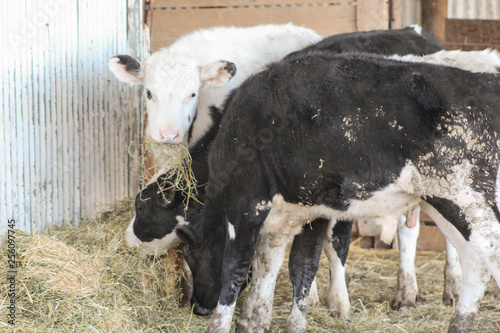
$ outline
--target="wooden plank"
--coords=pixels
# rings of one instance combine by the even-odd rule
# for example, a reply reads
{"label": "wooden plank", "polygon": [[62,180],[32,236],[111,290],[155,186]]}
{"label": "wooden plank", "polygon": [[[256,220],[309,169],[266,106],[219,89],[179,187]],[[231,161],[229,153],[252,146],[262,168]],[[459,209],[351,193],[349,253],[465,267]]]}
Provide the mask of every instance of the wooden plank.
{"label": "wooden plank", "polygon": [[312,29],[323,36],[327,36],[340,33],[356,31],[356,5],[344,5],[340,6],[314,7],[294,7],[254,8],[221,8],[174,10],[163,10],[155,11],[154,26],[152,33],[152,53],[159,48],[170,45],[178,38],[183,35],[198,29],[216,26],[233,26],[245,27],[269,23],[283,24],[291,22],[297,25],[302,25]]}
{"label": "wooden plank", "polygon": [[422,0],[422,25],[423,29],[427,31],[433,35],[439,42],[445,42],[445,32],[447,12],[447,0]]}
{"label": "wooden plank", "polygon": [[172,8],[181,7],[185,8],[208,7],[228,7],[259,6],[287,6],[294,5],[299,6],[310,5],[327,5],[336,4],[355,3],[356,0],[351,1],[347,0],[153,0],[153,8]]}
{"label": "wooden plank", "polygon": [[389,29],[389,3],[385,0],[358,0],[357,3],[356,22],[358,31],[365,31],[385,29]]}
{"label": "wooden plank", "polygon": [[417,242],[417,251],[442,251],[446,250],[444,237],[436,226],[426,226],[423,224],[421,224],[418,241]]}
{"label": "wooden plank", "polygon": [[496,45],[500,44],[500,20],[478,20],[446,19],[446,36],[445,40],[449,43],[464,44]]}

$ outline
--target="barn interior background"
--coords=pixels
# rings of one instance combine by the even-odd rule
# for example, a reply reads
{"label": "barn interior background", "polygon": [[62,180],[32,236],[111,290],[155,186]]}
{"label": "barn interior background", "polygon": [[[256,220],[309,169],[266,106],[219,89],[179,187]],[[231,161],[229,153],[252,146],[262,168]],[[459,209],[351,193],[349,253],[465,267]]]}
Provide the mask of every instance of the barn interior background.
{"label": "barn interior background", "polygon": [[[449,48],[480,49],[490,46],[500,50],[500,0],[159,0],[26,0],[5,2],[0,13],[0,236],[4,236],[10,219],[16,219],[16,228],[28,232],[16,234],[18,264],[16,292],[17,317],[15,327],[5,323],[8,302],[7,265],[0,265],[0,274],[5,282],[0,285],[0,331],[29,332],[204,332],[209,318],[193,316],[189,309],[179,307],[177,251],[162,257],[143,258],[124,244],[123,232],[133,215],[133,199],[119,199],[136,194],[143,171],[136,161],[144,127],[143,89],[122,84],[112,76],[107,65],[109,58],[117,54],[128,54],[142,60],[162,46],[168,45],[183,34],[199,28],[220,25],[248,26],[263,23],[293,23],[314,29],[324,36],[351,31],[396,28],[420,23]],[[420,296],[417,308],[407,311],[392,311],[389,304],[394,294],[399,261],[397,250],[363,250],[357,245],[375,246],[379,230],[357,223],[359,238],[351,248],[348,261],[350,283],[351,321],[332,320],[325,307],[329,273],[324,257],[317,275],[321,306],[308,310],[310,332],[444,332],[454,309],[442,304],[444,253],[418,251],[416,265]],[[492,281],[481,304],[473,331],[498,332],[500,326],[499,289]],[[284,263],[276,289],[271,332],[281,332],[292,303],[292,294]],[[435,227],[424,224],[420,230],[419,249],[442,250]],[[2,244],[2,258],[7,259],[6,244]]]}
{"label": "barn interior background", "polygon": [[[45,1],[27,0],[22,2],[9,2],[0,15],[1,32],[0,71],[0,235],[6,234],[6,220],[15,219],[17,228],[30,232],[42,232],[49,226],[67,223],[77,224],[80,219],[92,217],[122,197],[135,194],[139,187],[142,171],[135,159],[140,153],[139,145],[142,140],[144,107],[141,88],[128,86],[115,79],[107,68],[107,59],[116,54],[130,54],[142,60],[151,52],[169,44],[182,35],[196,29],[219,25],[249,26],[264,23],[293,23],[306,26],[325,36],[344,32],[396,28],[413,24],[421,24],[449,48],[480,49],[487,47],[500,48],[500,1],[496,0],[251,0],[53,0]],[[359,230],[364,236],[373,236],[375,232]],[[152,13],[155,27],[151,28]]]}

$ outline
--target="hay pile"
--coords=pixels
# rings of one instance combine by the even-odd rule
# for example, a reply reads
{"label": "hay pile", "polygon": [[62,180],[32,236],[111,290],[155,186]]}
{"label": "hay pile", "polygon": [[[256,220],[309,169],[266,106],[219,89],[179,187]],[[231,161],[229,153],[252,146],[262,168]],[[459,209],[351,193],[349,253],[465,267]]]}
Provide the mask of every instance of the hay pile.
{"label": "hay pile", "polygon": [[[19,266],[16,281],[17,305],[16,326],[6,325],[7,287],[5,283],[1,284],[0,331],[15,332],[182,332],[201,331],[206,324],[206,318],[193,317],[188,309],[180,308],[178,300],[181,296],[177,284],[179,278],[177,260],[179,250],[172,251],[167,256],[142,258],[137,251],[128,248],[123,238],[124,231],[133,216],[133,198],[128,198],[119,202],[97,219],[81,221],[78,227],[70,226],[56,227],[40,235],[30,235],[16,232],[16,241]],[[6,256],[2,255],[2,264],[0,268],[0,276],[7,276]],[[5,254],[5,244],[0,251]]]}
{"label": "hay pile", "polygon": [[[7,284],[1,284],[0,331],[25,332],[204,332],[209,319],[192,315],[190,309],[179,307],[180,290],[177,286],[179,276],[177,262],[178,249],[165,256],[141,258],[136,251],[128,248],[123,239],[123,233],[133,215],[133,198],[128,198],[119,202],[97,219],[82,221],[78,227],[67,226],[54,228],[40,235],[17,234],[16,241],[21,266],[17,275],[17,312],[16,325],[10,328],[5,324]],[[351,320],[347,322],[331,319],[325,307],[329,276],[326,258],[322,258],[318,281],[321,305],[317,308],[310,309],[308,314],[309,332],[445,332],[454,308],[441,305],[444,262],[444,253],[428,252],[419,252],[417,256],[417,275],[421,299],[416,308],[405,311],[391,311],[390,305],[394,292],[398,262],[397,252],[392,250],[363,250],[353,244],[348,261],[348,272],[350,276]],[[495,284],[491,282],[475,322],[475,332],[500,332],[499,291]],[[285,261],[277,286],[275,298],[271,332],[282,332],[292,303],[292,293]],[[1,276],[6,276],[6,266],[3,261],[0,270]],[[6,255],[2,255],[2,260],[6,261]],[[5,244],[1,251],[5,254]]]}

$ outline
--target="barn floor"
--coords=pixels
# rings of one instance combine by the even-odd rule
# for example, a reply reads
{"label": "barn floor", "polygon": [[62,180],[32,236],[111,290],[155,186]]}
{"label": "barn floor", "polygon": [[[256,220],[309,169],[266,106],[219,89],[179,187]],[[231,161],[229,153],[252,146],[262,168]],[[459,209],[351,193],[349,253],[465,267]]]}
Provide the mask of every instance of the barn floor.
{"label": "barn floor", "polygon": [[[0,293],[0,331],[28,332],[203,332],[209,320],[191,314],[189,308],[180,308],[177,301],[180,295],[176,284],[178,275],[175,256],[173,252],[166,256],[142,258],[124,244],[123,233],[133,215],[131,198],[119,202],[97,219],[81,222],[79,227],[67,226],[54,228],[40,235],[17,234],[16,244],[21,266],[16,276],[17,300],[16,324],[10,327],[5,323],[7,300],[7,285],[2,283]],[[329,277],[326,258],[322,258],[318,279],[320,305],[308,311],[308,332],[445,332],[454,308],[441,304],[445,253],[431,252],[418,252],[416,262],[420,298],[416,308],[400,311],[392,311],[389,306],[393,296],[398,266],[398,255],[396,250],[363,250],[353,243],[348,260],[349,288],[351,304],[351,320],[347,322],[331,318],[326,311],[326,295]],[[475,322],[474,332],[500,332],[500,293],[495,283],[491,281]],[[291,285],[288,279],[285,262],[279,279],[275,296],[271,332],[282,332],[292,301]],[[0,276],[7,276],[6,265],[0,265]],[[4,245],[1,253],[7,253]]]}

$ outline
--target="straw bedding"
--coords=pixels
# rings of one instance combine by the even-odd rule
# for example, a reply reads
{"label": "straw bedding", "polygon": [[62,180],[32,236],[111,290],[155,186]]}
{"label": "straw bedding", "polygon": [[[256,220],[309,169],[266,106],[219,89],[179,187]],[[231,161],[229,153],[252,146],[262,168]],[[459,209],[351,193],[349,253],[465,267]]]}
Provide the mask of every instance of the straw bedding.
{"label": "straw bedding", "polygon": [[[17,295],[17,314],[15,326],[6,326],[7,283],[1,284],[0,331],[25,332],[203,332],[209,319],[193,315],[190,310],[179,306],[180,291],[178,287],[179,275],[178,262],[179,250],[175,249],[165,256],[140,257],[136,251],[128,248],[123,239],[123,233],[133,215],[133,198],[127,198],[117,203],[97,219],[81,221],[78,227],[70,226],[56,227],[40,235],[30,235],[18,233],[16,238],[19,267],[16,279]],[[331,318],[326,309],[326,295],[329,277],[326,258],[322,258],[318,279],[320,306],[308,310],[308,332],[445,332],[454,308],[441,305],[444,262],[444,253],[428,252],[419,252],[416,261],[420,298],[416,308],[403,311],[391,311],[390,305],[394,292],[398,262],[397,252],[392,250],[362,250],[353,243],[348,261],[348,271],[350,278],[351,320],[347,322]],[[476,332],[500,332],[499,290],[491,281],[474,326]],[[288,279],[285,262],[278,283],[275,296],[271,332],[282,332],[292,301],[291,285]],[[2,255],[1,276],[7,276],[6,255]],[[5,244],[2,248],[2,254],[6,253]]]}

